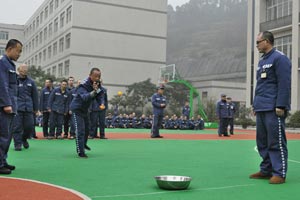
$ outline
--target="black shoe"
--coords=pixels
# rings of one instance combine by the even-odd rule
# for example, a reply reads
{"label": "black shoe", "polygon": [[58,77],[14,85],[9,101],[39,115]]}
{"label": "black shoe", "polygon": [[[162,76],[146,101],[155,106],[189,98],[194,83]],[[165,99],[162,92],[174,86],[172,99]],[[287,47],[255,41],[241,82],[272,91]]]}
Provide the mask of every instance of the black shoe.
{"label": "black shoe", "polygon": [[84,153],[80,153],[78,154],[79,158],[88,158],[88,156]]}
{"label": "black shoe", "polygon": [[151,135],[151,138],[163,138],[163,136],[157,135],[159,136]]}
{"label": "black shoe", "polygon": [[11,171],[16,169],[16,167],[12,165],[7,164],[5,165],[4,166],[4,167],[10,170],[11,170]]}
{"label": "black shoe", "polygon": [[25,149],[28,149],[29,148],[29,144],[27,140],[25,140],[24,142],[23,140],[23,145]]}
{"label": "black shoe", "polygon": [[89,151],[92,149],[87,145],[84,145],[84,148]]}
{"label": "black shoe", "polygon": [[109,139],[104,136],[101,136],[100,139]]}
{"label": "black shoe", "polygon": [[22,151],[22,149],[21,145],[17,145],[19,146],[15,146],[15,151]]}
{"label": "black shoe", "polygon": [[0,167],[0,174],[11,174],[11,170],[3,166],[4,167]]}

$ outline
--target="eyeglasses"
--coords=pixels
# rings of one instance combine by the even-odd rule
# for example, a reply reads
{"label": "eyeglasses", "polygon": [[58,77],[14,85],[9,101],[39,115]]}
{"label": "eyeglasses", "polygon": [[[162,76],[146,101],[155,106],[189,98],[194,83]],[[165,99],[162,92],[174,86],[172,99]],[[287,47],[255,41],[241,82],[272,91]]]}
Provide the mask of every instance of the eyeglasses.
{"label": "eyeglasses", "polygon": [[267,39],[262,39],[264,40],[256,41],[256,43],[257,45],[266,40]]}

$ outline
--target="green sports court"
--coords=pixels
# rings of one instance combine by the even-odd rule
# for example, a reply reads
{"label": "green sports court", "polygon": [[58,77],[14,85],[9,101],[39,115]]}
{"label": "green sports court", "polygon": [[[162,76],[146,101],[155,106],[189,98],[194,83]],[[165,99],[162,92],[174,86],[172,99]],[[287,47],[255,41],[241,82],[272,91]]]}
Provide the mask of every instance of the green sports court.
{"label": "green sports court", "polygon": [[[248,200],[273,199],[281,199],[290,200],[299,198],[300,178],[300,133],[288,134],[289,162],[287,180],[285,184],[277,185],[270,185],[267,180],[256,180],[248,178],[249,174],[259,171],[260,158],[255,149],[255,131],[236,130],[236,134],[229,138],[217,138],[215,129],[196,131],[161,130],[161,134],[166,137],[162,139],[152,139],[148,138],[149,130],[121,129],[107,129],[108,140],[93,139],[87,142],[93,151],[87,152],[89,159],[79,159],[75,151],[75,140],[30,140],[30,148],[17,153],[11,146],[9,154],[9,162],[18,167],[9,177],[13,177],[36,180],[75,190],[94,200],[103,199],[170,200],[203,199],[207,200],[238,199]],[[158,175],[181,175],[193,177],[188,190],[174,191],[163,190],[158,188],[154,179]],[[68,198],[49,195],[50,199],[66,199]],[[195,136],[214,136],[216,138],[202,139]],[[239,139],[246,135],[251,136],[253,139]],[[36,191],[28,194],[33,200]],[[196,139],[188,138],[194,135]],[[173,136],[180,135],[180,139]]]}

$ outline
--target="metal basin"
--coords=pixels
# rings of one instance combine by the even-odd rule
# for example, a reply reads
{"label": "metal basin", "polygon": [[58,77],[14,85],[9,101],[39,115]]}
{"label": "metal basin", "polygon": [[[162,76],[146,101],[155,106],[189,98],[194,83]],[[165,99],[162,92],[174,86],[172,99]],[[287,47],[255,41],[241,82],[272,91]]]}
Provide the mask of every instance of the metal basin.
{"label": "metal basin", "polygon": [[187,189],[191,182],[192,178],[187,176],[183,176],[167,175],[164,175],[160,176],[155,176],[156,181],[159,188],[169,190],[183,190]]}

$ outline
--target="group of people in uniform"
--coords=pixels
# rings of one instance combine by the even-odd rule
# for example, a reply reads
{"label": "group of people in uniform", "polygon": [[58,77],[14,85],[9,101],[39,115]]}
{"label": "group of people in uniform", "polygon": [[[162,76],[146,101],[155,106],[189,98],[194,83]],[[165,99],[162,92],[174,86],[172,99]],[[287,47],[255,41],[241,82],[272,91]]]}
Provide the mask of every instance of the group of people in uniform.
{"label": "group of people in uniform", "polygon": [[[216,109],[216,115],[219,120],[218,133],[218,134],[221,138],[221,136],[229,137],[229,136],[234,134],[234,115],[236,111],[236,107],[234,103],[233,104],[232,99],[231,97],[227,97],[226,94],[221,94],[221,100],[217,102]],[[228,131],[228,125],[229,127],[229,134]]]}

